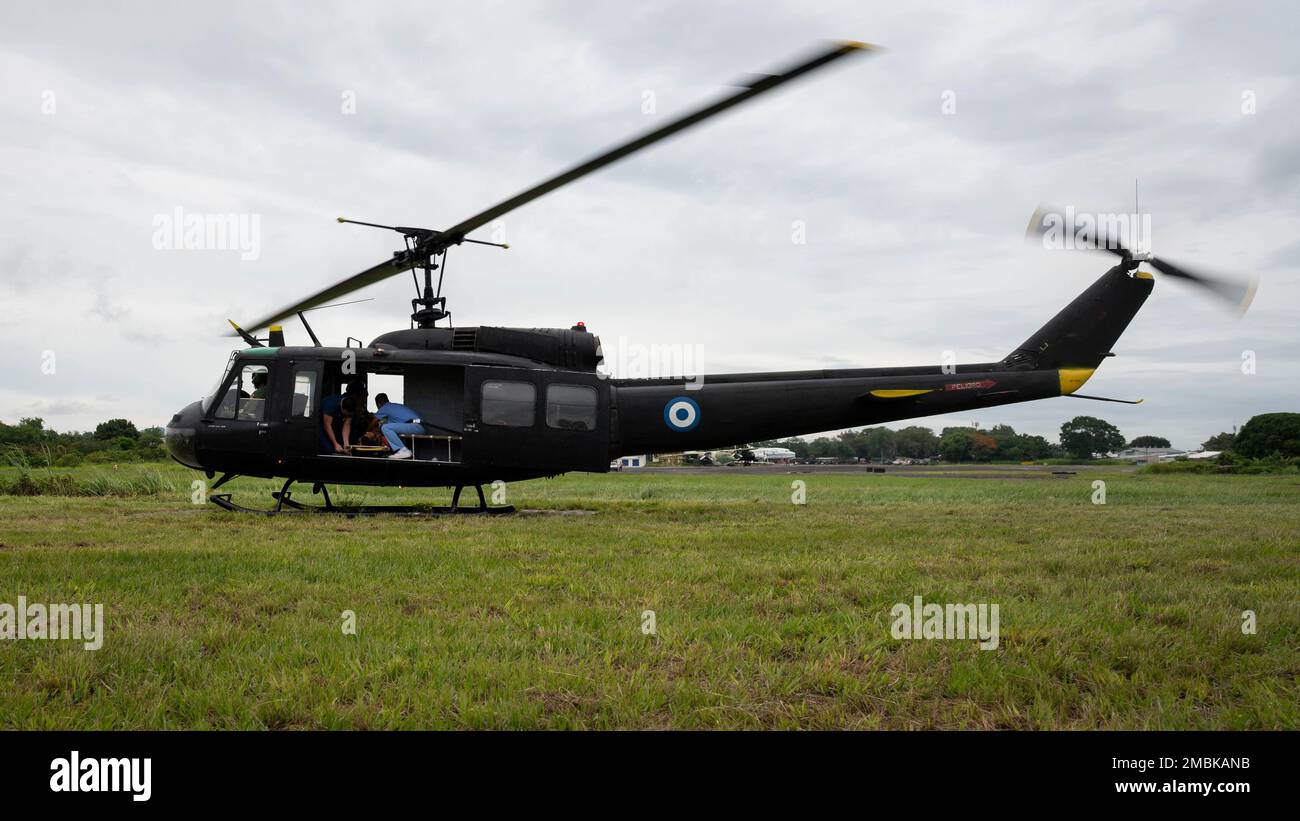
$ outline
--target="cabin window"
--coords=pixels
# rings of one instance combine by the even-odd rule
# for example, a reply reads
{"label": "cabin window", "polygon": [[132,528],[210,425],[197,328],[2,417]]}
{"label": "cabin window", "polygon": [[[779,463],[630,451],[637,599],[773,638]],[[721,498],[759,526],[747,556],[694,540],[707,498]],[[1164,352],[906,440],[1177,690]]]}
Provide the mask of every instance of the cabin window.
{"label": "cabin window", "polygon": [[315,395],[316,375],[315,371],[297,371],[295,375],[294,390],[290,415],[296,417],[308,417],[312,416],[313,399]]}
{"label": "cabin window", "polygon": [[235,377],[228,386],[214,414],[214,418],[254,421],[264,421],[266,412],[266,403],[269,396],[269,372],[267,366],[261,365],[246,364],[236,371]]}
{"label": "cabin window", "polygon": [[536,391],[533,383],[509,381],[486,381],[482,383],[481,406],[481,420],[484,424],[519,427],[530,427],[534,424]]}
{"label": "cabin window", "polygon": [[547,387],[546,419],[548,427],[570,430],[590,431],[596,429],[597,402],[598,398],[597,391],[589,386],[553,384]]}

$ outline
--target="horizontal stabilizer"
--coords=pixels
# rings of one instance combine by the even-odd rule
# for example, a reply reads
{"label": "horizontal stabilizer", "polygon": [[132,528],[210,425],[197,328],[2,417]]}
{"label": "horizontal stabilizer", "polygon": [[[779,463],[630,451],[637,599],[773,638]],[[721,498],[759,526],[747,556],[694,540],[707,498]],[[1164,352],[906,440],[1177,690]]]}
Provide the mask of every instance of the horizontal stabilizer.
{"label": "horizontal stabilizer", "polygon": [[1143,399],[1133,400],[1126,400],[1086,395],[1081,395],[1076,393],[1063,395],[1074,398],[1129,404],[1140,404],[1144,401]]}

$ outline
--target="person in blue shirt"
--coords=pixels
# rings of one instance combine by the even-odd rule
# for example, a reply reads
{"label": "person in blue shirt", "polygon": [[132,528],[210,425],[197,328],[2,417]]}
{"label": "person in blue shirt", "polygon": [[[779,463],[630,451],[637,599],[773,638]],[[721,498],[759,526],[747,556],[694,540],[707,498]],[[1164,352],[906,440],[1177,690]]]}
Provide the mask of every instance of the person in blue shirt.
{"label": "person in blue shirt", "polygon": [[410,459],[413,455],[410,449],[406,448],[400,438],[400,434],[416,434],[424,432],[419,415],[416,411],[402,404],[390,402],[386,394],[380,393],[375,397],[376,407],[374,415],[379,421],[381,431],[393,452],[388,458],[393,459]]}

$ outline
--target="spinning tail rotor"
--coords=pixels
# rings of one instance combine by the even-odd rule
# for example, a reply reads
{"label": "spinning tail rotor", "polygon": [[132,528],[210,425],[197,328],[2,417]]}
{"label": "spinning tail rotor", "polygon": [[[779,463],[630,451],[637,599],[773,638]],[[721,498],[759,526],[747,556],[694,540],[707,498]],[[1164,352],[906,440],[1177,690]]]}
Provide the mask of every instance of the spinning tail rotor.
{"label": "spinning tail rotor", "polygon": [[1239,316],[1244,315],[1253,300],[1258,284],[1257,278],[1243,279],[1192,269],[1144,251],[1131,250],[1125,243],[1134,241],[1110,230],[1114,225],[1107,226],[1099,219],[1077,220],[1072,209],[1060,209],[1041,204],[1031,217],[1026,233],[1026,240],[1062,240],[1066,247],[1109,252],[1120,257],[1130,272],[1137,272],[1140,265],[1144,263],[1163,275],[1175,278],[1194,286],[1223,304],[1231,305]]}

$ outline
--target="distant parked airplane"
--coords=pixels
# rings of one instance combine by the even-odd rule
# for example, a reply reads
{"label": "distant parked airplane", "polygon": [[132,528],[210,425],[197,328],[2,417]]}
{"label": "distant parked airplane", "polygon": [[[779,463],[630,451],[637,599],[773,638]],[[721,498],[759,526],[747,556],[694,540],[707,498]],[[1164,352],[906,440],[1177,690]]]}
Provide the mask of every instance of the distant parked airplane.
{"label": "distant parked airplane", "polygon": [[773,463],[789,463],[794,461],[797,457],[794,451],[785,448],[771,447],[751,449],[754,457],[757,462]]}

